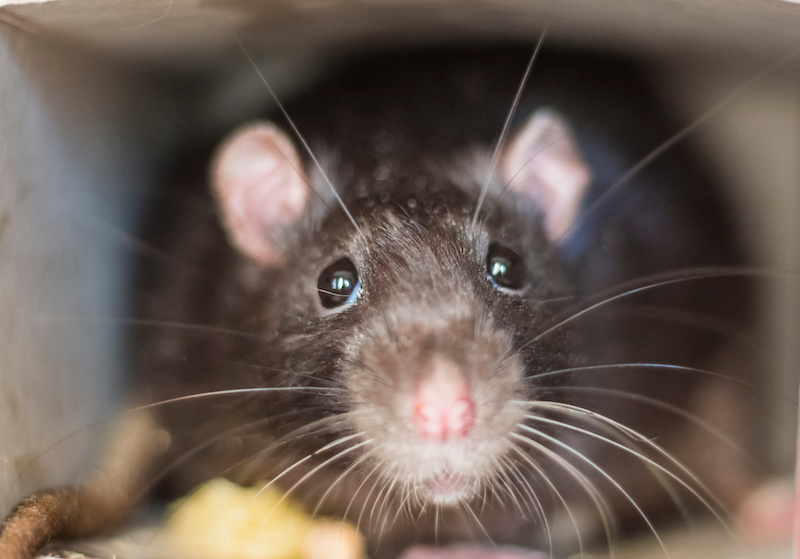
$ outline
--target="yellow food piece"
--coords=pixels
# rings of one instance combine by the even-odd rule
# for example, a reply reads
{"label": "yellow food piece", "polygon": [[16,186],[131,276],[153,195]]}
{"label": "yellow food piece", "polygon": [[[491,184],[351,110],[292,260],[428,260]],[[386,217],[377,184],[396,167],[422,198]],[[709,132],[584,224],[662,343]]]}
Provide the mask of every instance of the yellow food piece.
{"label": "yellow food piece", "polygon": [[245,488],[223,479],[215,479],[199,487],[189,496],[173,504],[164,532],[169,542],[193,557],[221,559],[362,559],[364,552],[363,537],[355,528],[341,521],[312,518],[296,503],[274,486]]}
{"label": "yellow food piece", "polygon": [[303,559],[362,559],[365,555],[365,544],[363,535],[353,526],[348,523],[336,520],[326,519],[313,520],[306,535],[303,553]]}

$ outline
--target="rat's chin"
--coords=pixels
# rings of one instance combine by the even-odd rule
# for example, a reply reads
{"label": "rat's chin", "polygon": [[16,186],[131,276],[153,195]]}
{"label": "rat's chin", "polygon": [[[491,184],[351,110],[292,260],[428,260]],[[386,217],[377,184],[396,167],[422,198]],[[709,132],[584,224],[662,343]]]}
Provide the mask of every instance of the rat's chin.
{"label": "rat's chin", "polygon": [[420,487],[420,491],[425,499],[438,506],[454,506],[468,500],[473,493],[474,485],[465,477],[455,473],[445,472],[443,473],[438,473],[423,481]]}

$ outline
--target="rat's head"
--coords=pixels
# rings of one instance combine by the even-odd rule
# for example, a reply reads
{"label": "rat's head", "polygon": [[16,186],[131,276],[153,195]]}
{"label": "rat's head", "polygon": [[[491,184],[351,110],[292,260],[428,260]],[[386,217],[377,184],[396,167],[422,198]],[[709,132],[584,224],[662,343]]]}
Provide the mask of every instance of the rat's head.
{"label": "rat's head", "polygon": [[281,343],[281,367],[335,388],[328,413],[340,417],[336,430],[320,447],[342,436],[349,442],[336,450],[358,447],[327,467],[334,471],[395,481],[394,489],[416,504],[452,505],[466,501],[498,483],[500,472],[520,457],[512,435],[526,422],[527,403],[551,390],[551,383],[537,380],[539,374],[569,366],[571,335],[565,328],[546,333],[571,290],[553,247],[573,221],[590,176],[561,118],[549,111],[538,111],[514,137],[498,161],[481,209],[476,212],[491,158],[474,152],[437,165],[422,164],[398,178],[362,188],[373,169],[347,173],[352,184],[340,185],[341,206],[313,167],[306,168],[291,141],[269,123],[252,125],[237,132],[221,147],[213,168],[213,182],[224,225],[234,246],[251,261],[276,271],[281,295],[269,302]]}

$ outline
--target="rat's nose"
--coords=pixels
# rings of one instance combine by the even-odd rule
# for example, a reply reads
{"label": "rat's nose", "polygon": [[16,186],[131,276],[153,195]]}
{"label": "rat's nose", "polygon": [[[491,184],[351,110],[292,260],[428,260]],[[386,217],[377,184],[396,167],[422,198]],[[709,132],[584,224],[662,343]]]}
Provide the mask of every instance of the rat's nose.
{"label": "rat's nose", "polygon": [[425,439],[443,441],[468,435],[475,423],[475,405],[469,388],[458,366],[447,358],[434,358],[428,375],[420,384],[415,396],[413,411],[413,423],[418,434]]}

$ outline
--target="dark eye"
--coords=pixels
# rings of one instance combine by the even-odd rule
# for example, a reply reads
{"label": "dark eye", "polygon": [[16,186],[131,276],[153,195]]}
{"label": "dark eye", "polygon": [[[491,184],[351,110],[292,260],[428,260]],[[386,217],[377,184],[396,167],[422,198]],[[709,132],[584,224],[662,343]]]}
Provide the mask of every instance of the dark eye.
{"label": "dark eye", "polygon": [[518,289],[522,287],[525,275],[524,264],[521,257],[517,253],[510,249],[497,244],[490,245],[487,257],[487,273],[489,278],[495,286],[511,289]]}
{"label": "dark eye", "polygon": [[321,303],[326,308],[331,309],[355,302],[361,291],[361,284],[354,264],[347,258],[341,258],[324,269],[319,277],[317,287]]}

